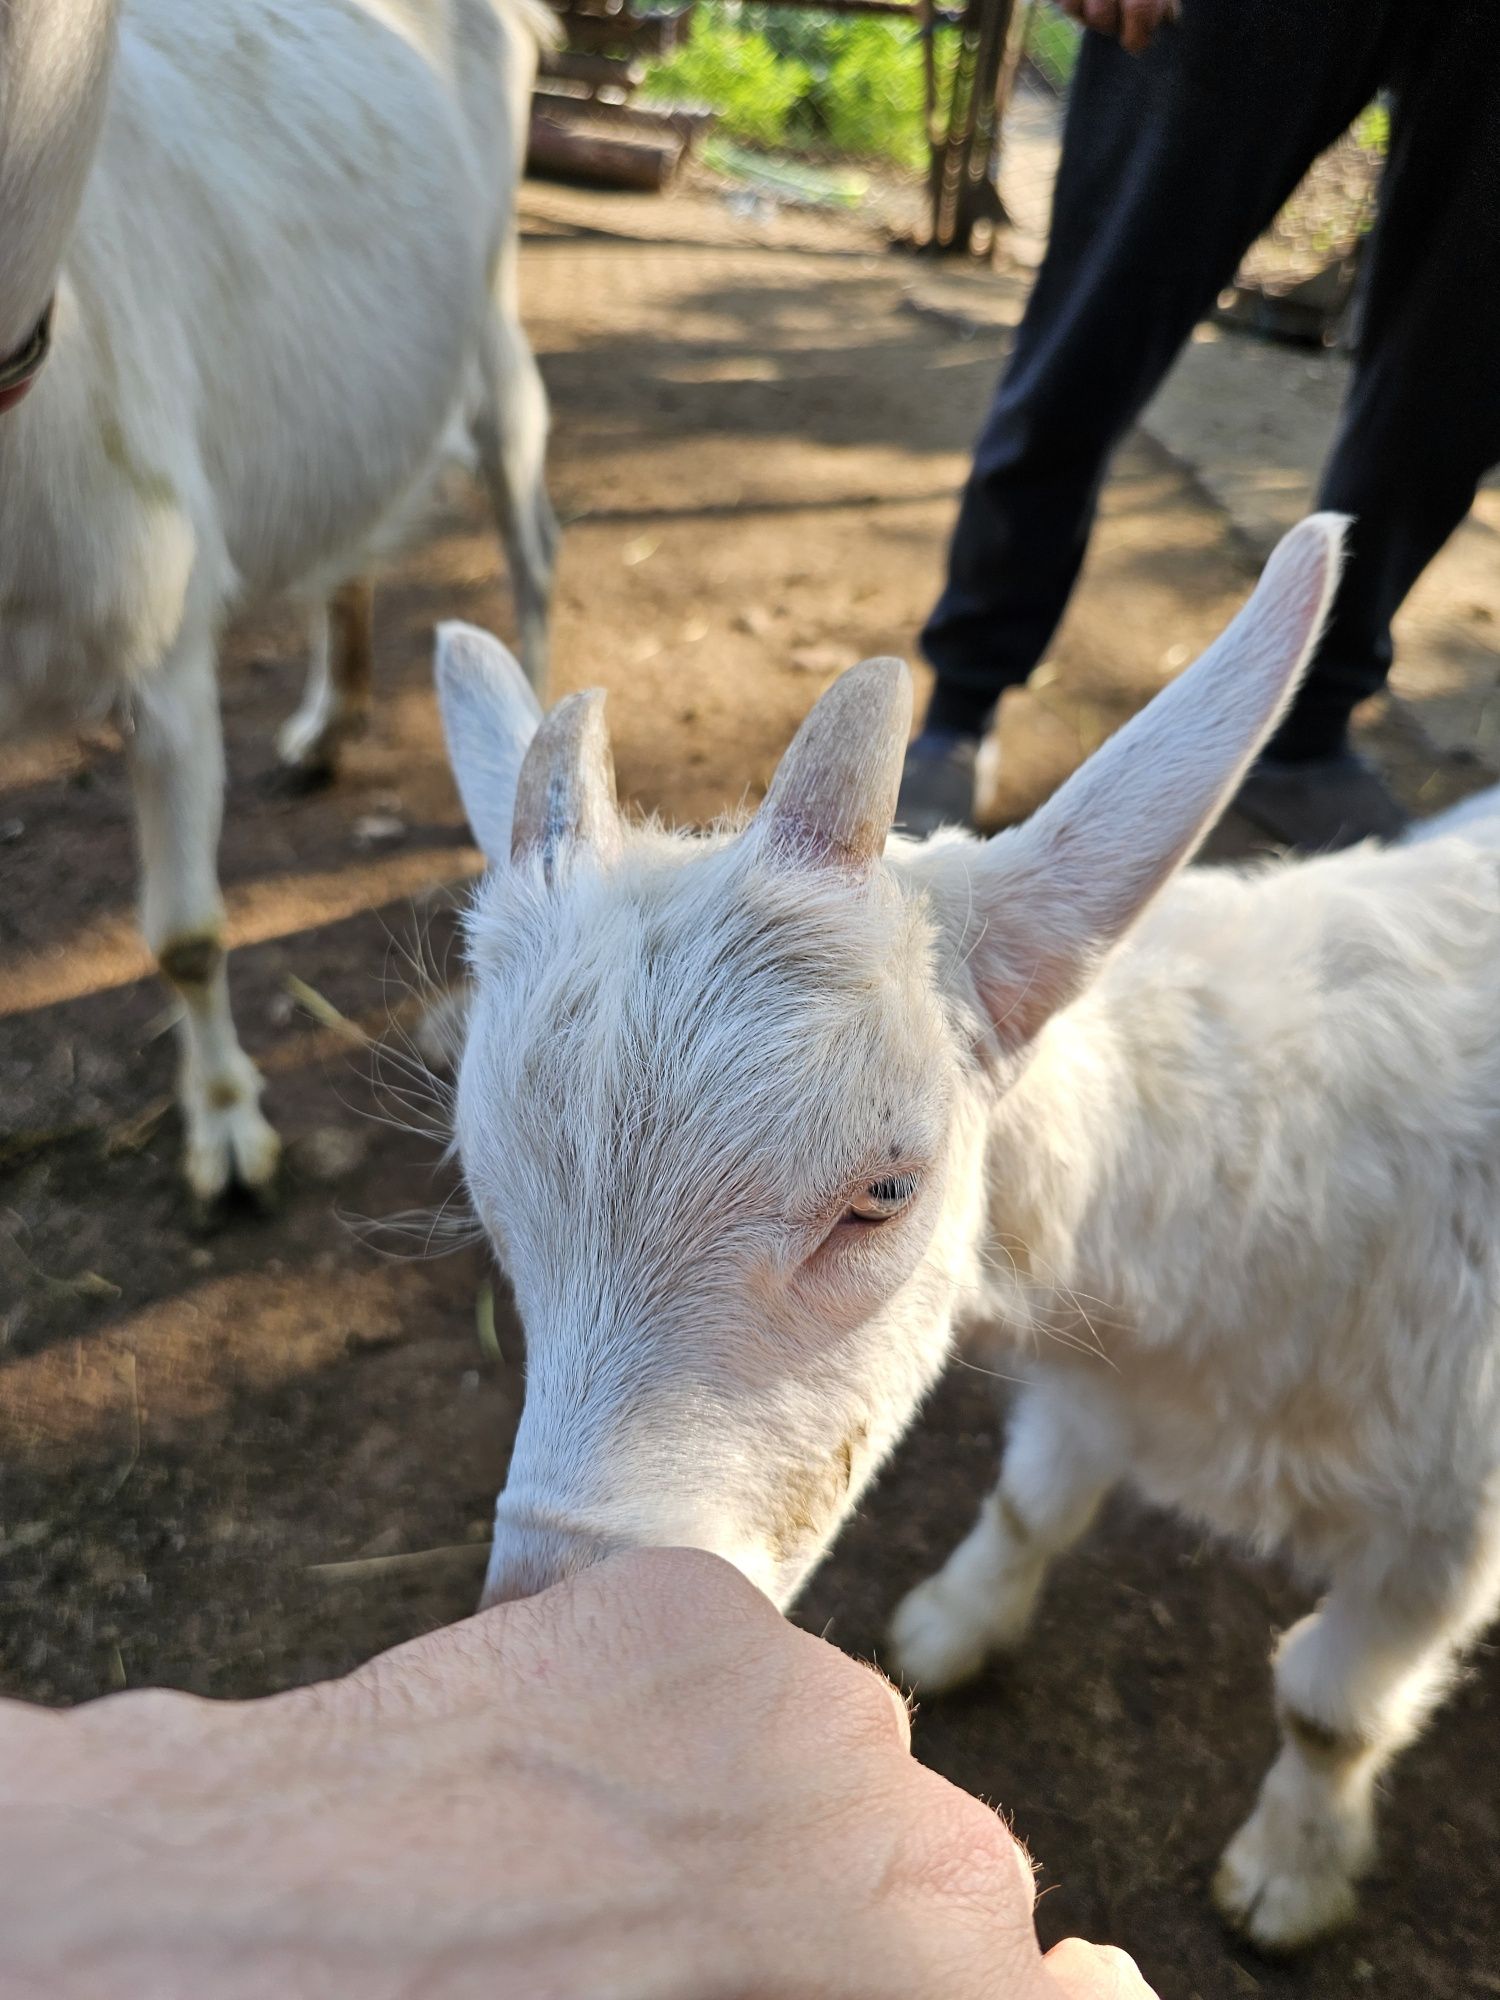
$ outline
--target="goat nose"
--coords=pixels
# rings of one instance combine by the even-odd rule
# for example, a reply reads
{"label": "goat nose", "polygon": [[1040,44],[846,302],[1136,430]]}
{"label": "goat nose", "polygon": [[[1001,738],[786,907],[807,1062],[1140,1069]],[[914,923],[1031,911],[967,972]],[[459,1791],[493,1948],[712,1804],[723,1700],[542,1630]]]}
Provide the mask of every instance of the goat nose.
{"label": "goat nose", "polygon": [[508,1518],[497,1512],[494,1540],[479,1608],[483,1610],[537,1594],[593,1565],[626,1545],[622,1539],[523,1516]]}

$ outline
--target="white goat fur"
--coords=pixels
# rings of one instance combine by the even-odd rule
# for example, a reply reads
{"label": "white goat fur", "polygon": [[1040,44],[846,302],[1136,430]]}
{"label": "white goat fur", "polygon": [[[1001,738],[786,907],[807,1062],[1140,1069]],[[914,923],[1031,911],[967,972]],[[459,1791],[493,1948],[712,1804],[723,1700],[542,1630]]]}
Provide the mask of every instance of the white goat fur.
{"label": "white goat fur", "polygon": [[128,0],[116,19],[114,0],[6,0],[0,21],[0,356],[18,351],[55,291],[54,350],[26,400],[0,418],[0,732],[118,711],[126,727],[139,822],[145,935],[185,1000],[183,1094],[190,1184],[209,1199],[234,1175],[257,1186],[275,1170],[277,1141],[258,1108],[260,1080],[238,1046],[228,1004],[215,859],[224,787],[214,659],[224,618],[241,604],[291,592],[307,603],[315,634],[312,682],[282,747],[294,763],[325,747],[342,722],[340,673],[327,670],[324,602],[361,571],[419,503],[451,440],[467,425],[504,530],[529,668],[541,674],[554,529],[542,482],[546,401],[517,317],[514,203],[538,43],[551,18],[534,0]]}
{"label": "white goat fur", "polygon": [[[892,803],[905,735],[888,662],[847,675],[812,713],[763,810],[745,832],[698,839],[635,825],[608,861],[557,826],[511,833],[511,803],[535,708],[495,642],[453,626],[439,640],[439,683],[460,789],[494,868],[470,919],[474,997],[457,1098],[457,1134],[473,1200],[513,1281],[529,1351],[526,1406],[497,1520],[488,1596],[533,1590],[620,1541],[681,1542],[717,1549],[787,1604],[941,1367],[955,1328],[1024,1374],[998,1484],[967,1541],[897,1612],[893,1657],[920,1686],[950,1685],[1022,1635],[1049,1559],[1075,1539],[1118,1479],[1253,1546],[1285,1549],[1329,1594],[1280,1644],[1275,1669],[1284,1745],[1215,1885],[1221,1908],[1264,1946],[1295,1947],[1346,1916],[1370,1852],[1373,1785],[1500,1594],[1500,813],[1469,812],[1461,835],[1289,865],[1175,874],[1273,724],[1315,638],[1336,570],[1337,525],[1318,519],[1287,538],[1248,608],[1214,649],[1106,746],[1028,825],[983,844],[956,833],[861,858],[823,838],[828,799],[865,793],[871,822]],[[876,1228],[839,1221],[865,1184],[901,1168],[919,1176],[909,1208]],[[800,849],[767,836],[770,807],[802,821]],[[833,787],[813,782],[819,758],[845,764]]]}

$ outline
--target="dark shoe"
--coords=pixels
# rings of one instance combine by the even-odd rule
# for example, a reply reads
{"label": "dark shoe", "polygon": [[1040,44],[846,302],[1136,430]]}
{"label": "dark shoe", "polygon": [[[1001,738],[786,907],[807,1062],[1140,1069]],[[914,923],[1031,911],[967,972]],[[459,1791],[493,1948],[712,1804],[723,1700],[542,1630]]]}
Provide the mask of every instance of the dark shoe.
{"label": "dark shoe", "polygon": [[1233,802],[1233,810],[1288,848],[1308,854],[1338,850],[1371,838],[1394,842],[1407,830],[1410,821],[1375,768],[1351,750],[1333,757],[1292,763],[1262,757],[1251,768]]}
{"label": "dark shoe", "polygon": [[972,826],[978,742],[973,737],[928,731],[918,736],[908,748],[894,817],[897,830],[922,839],[944,826]]}

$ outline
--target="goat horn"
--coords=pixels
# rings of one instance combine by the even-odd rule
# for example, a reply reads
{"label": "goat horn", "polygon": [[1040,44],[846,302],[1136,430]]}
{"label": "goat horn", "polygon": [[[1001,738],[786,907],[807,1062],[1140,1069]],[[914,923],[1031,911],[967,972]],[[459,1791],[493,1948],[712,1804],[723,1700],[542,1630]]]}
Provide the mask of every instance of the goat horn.
{"label": "goat horn", "polygon": [[912,711],[912,678],[903,660],[874,657],[845,672],[816,703],[784,755],[755,821],[758,838],[794,862],[859,870],[869,868],[882,854],[893,819]]}
{"label": "goat horn", "polygon": [[613,861],[620,853],[621,835],[614,767],[604,715],[605,693],[597,689],[572,694],[556,705],[541,721],[523,759],[517,781],[511,843],[513,861],[539,852],[549,880],[561,850],[571,844],[586,846],[603,862]]}

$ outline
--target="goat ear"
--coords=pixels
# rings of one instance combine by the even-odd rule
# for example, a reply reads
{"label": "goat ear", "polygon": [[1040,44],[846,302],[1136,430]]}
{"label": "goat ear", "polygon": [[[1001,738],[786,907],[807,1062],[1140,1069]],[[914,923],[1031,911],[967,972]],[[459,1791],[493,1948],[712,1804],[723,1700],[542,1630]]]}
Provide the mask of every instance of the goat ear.
{"label": "goat ear", "polygon": [[573,694],[555,706],[543,719],[524,758],[517,783],[511,841],[512,859],[539,854],[550,879],[561,852],[568,846],[587,846],[602,863],[617,859],[622,843],[613,761],[604,716],[605,692],[595,689]]}
{"label": "goat ear", "polygon": [[784,755],[754,823],[754,835],[770,851],[804,864],[864,870],[881,857],[892,823],[912,712],[911,676],[903,661],[892,658],[869,659],[843,674],[814,706]]}
{"label": "goat ear", "polygon": [[452,620],[437,628],[434,667],[438,698],[449,758],[472,830],[492,869],[508,859],[517,780],[525,754],[542,718],[537,698],[518,663],[500,641],[479,628]]}
{"label": "goat ear", "polygon": [[1305,520],[1278,544],[1248,604],[1214,645],[1101,748],[1027,823],[988,842],[973,873],[972,894],[985,931],[970,960],[983,1002],[1005,1047],[1021,1047],[1086,985],[1096,964],[1195,849],[1219,815],[1290,700],[1321,631],[1340,569],[1344,517],[1322,514]]}

